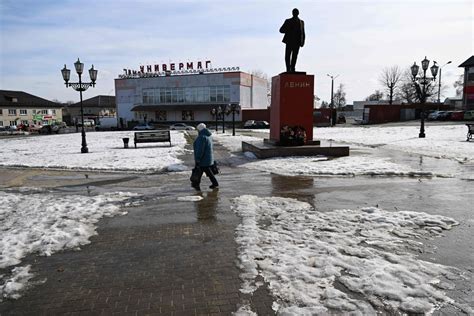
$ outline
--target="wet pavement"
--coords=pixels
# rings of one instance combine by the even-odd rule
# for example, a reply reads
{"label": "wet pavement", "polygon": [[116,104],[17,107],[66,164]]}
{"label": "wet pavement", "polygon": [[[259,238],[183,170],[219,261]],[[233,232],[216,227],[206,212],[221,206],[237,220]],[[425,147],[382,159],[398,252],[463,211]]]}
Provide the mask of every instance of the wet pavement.
{"label": "wet pavement", "polygon": [[[90,244],[77,251],[66,251],[47,257],[31,255],[23,260],[22,265],[31,264],[35,282],[44,281],[29,288],[20,299],[0,302],[0,315],[155,315],[228,315],[237,310],[241,304],[248,304],[260,315],[272,315],[273,299],[264,285],[252,296],[241,294],[236,244],[233,233],[240,220],[229,208],[232,198],[246,194],[289,197],[310,203],[318,210],[351,209],[367,206],[377,206],[386,210],[407,210],[449,216],[459,221],[460,225],[444,233],[444,237],[427,241],[425,251],[419,255],[422,259],[456,267],[472,277],[474,257],[472,238],[474,234],[472,182],[461,177],[441,178],[359,177],[291,177],[269,174],[240,167],[225,149],[216,145],[216,159],[221,161],[220,190],[206,189],[210,184],[208,178],[203,178],[202,193],[190,188],[189,173],[139,174],[43,170],[37,169],[0,169],[0,189],[27,187],[45,188],[57,195],[80,194],[86,195],[114,191],[135,192],[140,194],[128,209],[128,215],[102,219],[98,225],[98,235],[92,237]],[[426,168],[439,168],[439,163],[459,175],[471,170],[472,166],[441,160],[410,155],[377,151],[374,155],[389,155],[408,164],[421,164]],[[458,280],[456,289],[447,291],[447,295],[474,308],[471,280]],[[201,195],[202,201],[178,201],[178,197]],[[460,312],[449,306],[434,314],[456,314]],[[191,155],[183,157],[187,166],[192,167]],[[374,149],[360,148],[353,151],[370,151]]]}

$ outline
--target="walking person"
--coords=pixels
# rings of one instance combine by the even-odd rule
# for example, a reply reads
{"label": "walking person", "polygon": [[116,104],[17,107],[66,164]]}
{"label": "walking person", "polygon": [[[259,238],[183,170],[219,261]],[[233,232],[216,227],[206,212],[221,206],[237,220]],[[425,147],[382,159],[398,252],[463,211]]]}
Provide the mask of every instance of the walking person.
{"label": "walking person", "polygon": [[213,189],[218,188],[218,183],[212,171],[211,172],[211,167],[214,163],[213,152],[213,144],[211,136],[212,134],[206,127],[204,123],[197,124],[198,136],[193,144],[195,164],[195,167],[198,168],[198,176],[195,181],[192,182],[192,186],[200,191],[200,184],[203,172],[209,178],[212,184],[209,188]]}

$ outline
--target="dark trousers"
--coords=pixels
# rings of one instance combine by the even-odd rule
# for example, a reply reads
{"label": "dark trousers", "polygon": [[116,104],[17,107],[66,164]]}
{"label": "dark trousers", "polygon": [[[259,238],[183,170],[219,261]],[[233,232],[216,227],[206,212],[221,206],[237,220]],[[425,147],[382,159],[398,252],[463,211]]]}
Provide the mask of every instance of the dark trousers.
{"label": "dark trousers", "polygon": [[291,45],[287,44],[286,46],[285,53],[285,60],[287,72],[295,72],[295,68],[298,54],[299,52],[300,46],[298,45]]}
{"label": "dark trousers", "polygon": [[199,181],[198,181],[192,184],[194,185],[198,185],[200,184],[203,173],[207,174],[206,175],[210,180],[213,186],[218,186],[218,183],[215,177],[210,168],[211,167],[200,167],[198,171],[199,173]]}

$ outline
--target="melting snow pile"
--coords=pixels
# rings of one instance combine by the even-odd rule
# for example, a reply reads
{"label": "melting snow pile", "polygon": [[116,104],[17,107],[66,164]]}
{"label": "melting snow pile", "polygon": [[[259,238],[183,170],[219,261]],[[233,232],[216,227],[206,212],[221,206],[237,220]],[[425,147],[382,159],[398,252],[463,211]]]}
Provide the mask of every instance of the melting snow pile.
{"label": "melting snow pile", "polygon": [[445,295],[441,289],[452,285],[449,280],[459,278],[458,271],[452,268],[420,260],[412,253],[423,249],[422,238],[437,236],[459,223],[449,217],[413,212],[390,212],[375,208],[366,208],[359,210],[337,210],[325,213],[317,212],[307,203],[285,198],[261,198],[254,196],[242,196],[233,200],[233,210],[243,219],[236,232],[236,239],[239,245],[239,257],[243,283],[241,291],[245,293],[253,293],[259,285],[255,280],[258,275],[263,277],[277,301],[273,308],[282,314],[325,314],[329,312],[374,314],[378,311],[413,313],[428,313],[444,303],[457,304]]}
{"label": "melting snow pile", "polygon": [[0,280],[4,283],[0,285],[0,303],[2,300],[2,298],[8,298],[17,299],[22,296],[19,294],[25,289],[30,279],[34,277],[30,272],[31,265],[28,265],[23,267],[17,267],[12,270],[12,275],[7,279],[3,280],[3,275],[0,275]]}
{"label": "melting snow pile", "polygon": [[[296,175],[317,176],[325,175],[336,176],[408,176],[412,177],[425,176],[441,176],[446,177],[446,175],[437,174],[427,171],[416,170],[408,166],[399,164],[392,162],[390,158],[380,158],[366,155],[362,156],[351,156],[328,160],[328,158],[323,156],[303,157],[284,157],[261,160],[255,160],[256,157],[251,153],[247,152],[243,154],[249,161],[245,163],[240,162],[238,165],[252,169],[284,175],[292,176]],[[246,136],[230,136],[230,134],[218,134],[213,137],[230,151],[236,152],[240,152],[242,149],[241,145],[242,141],[256,142],[257,141],[262,142],[261,138]],[[346,128],[342,130],[355,130]]]}
{"label": "melting snow pile", "polygon": [[248,168],[284,175],[294,176],[295,175],[306,175],[310,176],[323,175],[353,176],[362,175],[399,176],[435,176],[432,172],[415,170],[409,167],[391,162],[389,158],[380,158],[365,156],[351,156],[347,157],[342,157],[331,160],[321,157],[297,157],[277,158],[253,161],[243,165]]}
{"label": "melting snow pile", "polygon": [[[120,193],[115,193],[93,196],[72,195],[62,196],[45,193],[20,193],[0,192],[0,224],[0,272],[6,271],[8,267],[19,264],[26,255],[33,253],[47,256],[64,249],[77,249],[82,245],[89,244],[89,238],[96,234],[96,224],[101,217],[108,216],[121,215],[126,213],[121,211],[119,203],[130,197],[130,194]],[[19,297],[18,292],[22,290],[32,276],[29,272],[29,266],[13,268],[10,276],[0,275],[0,300],[4,297],[15,298]]]}

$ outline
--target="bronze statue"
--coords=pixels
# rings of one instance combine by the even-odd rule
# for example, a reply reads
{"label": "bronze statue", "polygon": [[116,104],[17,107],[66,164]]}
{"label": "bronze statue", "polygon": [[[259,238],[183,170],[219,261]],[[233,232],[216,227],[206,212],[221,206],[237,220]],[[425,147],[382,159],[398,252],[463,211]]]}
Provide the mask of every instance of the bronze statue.
{"label": "bronze statue", "polygon": [[298,18],[299,10],[295,8],[292,12],[293,17],[285,20],[284,24],[280,27],[280,32],[285,34],[282,41],[286,44],[285,57],[286,68],[287,72],[295,72],[295,67],[299,50],[300,48],[304,46],[305,38],[304,26],[304,22]]}

